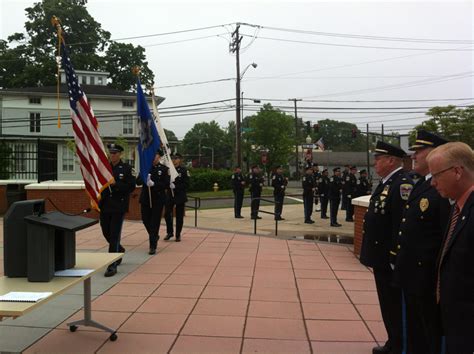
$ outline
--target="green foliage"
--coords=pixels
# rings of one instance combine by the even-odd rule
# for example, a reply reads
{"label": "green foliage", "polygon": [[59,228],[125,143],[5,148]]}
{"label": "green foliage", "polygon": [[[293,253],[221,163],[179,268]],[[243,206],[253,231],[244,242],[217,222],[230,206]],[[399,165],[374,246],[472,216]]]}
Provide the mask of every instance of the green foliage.
{"label": "green foliage", "polygon": [[8,144],[3,141],[1,142],[0,143],[0,179],[9,179],[10,174],[10,170],[12,166],[12,150],[8,145]]}
{"label": "green foliage", "polygon": [[197,169],[190,169],[190,179],[189,190],[190,192],[197,191],[212,191],[213,189],[214,183],[218,183],[219,189],[231,189],[231,181],[232,171],[226,170]]}
{"label": "green foliage", "polygon": [[64,38],[68,47],[75,70],[108,71],[114,80],[111,86],[124,90],[130,90],[134,85],[135,80],[130,78],[131,74],[125,74],[134,66],[142,67],[142,83],[149,86],[153,81],[153,75],[145,59],[143,47],[110,41],[111,34],[103,29],[100,24],[90,15],[85,5],[88,1],[80,0],[42,0],[25,9],[27,20],[25,24],[25,33],[14,33],[8,37],[8,42],[0,40],[0,88],[51,86],[56,84],[56,71],[57,39],[56,30],[51,24],[51,18],[55,16],[60,19],[64,32]]}
{"label": "green foliage", "polygon": [[182,141],[182,146],[185,154],[192,159],[199,159],[199,151],[201,146],[201,161],[203,163],[205,159],[209,165],[211,163],[212,151],[210,148],[214,148],[214,158],[215,166],[226,166],[231,155],[231,148],[226,137],[226,132],[222,129],[215,120],[210,122],[203,122],[195,124],[186,134]]}
{"label": "green foliage", "polygon": [[168,140],[168,142],[174,141],[178,141],[178,139],[174,132],[170,130],[163,128],[165,133]]}
{"label": "green foliage", "polygon": [[436,133],[451,141],[460,141],[474,147],[474,105],[463,108],[458,108],[455,106],[450,105],[442,107],[437,106],[430,109],[425,115],[432,117],[432,118],[415,127],[415,128],[410,134],[410,143],[415,142],[416,130],[423,129]]}
{"label": "green foliage", "polygon": [[243,145],[243,155],[248,156],[249,163],[260,163],[261,150],[268,150],[268,161],[267,166],[272,167],[275,165],[286,164],[290,156],[294,150],[295,141],[294,134],[294,118],[278,109],[274,109],[271,104],[265,104],[257,114],[245,118],[243,126],[248,129],[242,133],[244,142]]}
{"label": "green foliage", "polygon": [[[337,121],[328,119],[318,121],[319,126],[319,130],[317,133],[311,132],[311,136],[314,143],[322,137],[325,144],[325,148],[334,151],[366,151],[366,137],[361,131],[357,129],[356,125],[351,123]],[[356,131],[356,137],[352,138],[352,132],[354,128]]]}

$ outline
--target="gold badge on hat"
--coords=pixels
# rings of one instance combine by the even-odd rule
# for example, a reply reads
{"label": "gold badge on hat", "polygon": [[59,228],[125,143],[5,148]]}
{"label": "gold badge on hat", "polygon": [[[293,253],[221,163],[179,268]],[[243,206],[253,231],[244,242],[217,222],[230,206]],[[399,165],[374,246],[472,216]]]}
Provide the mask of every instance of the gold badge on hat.
{"label": "gold badge on hat", "polygon": [[429,200],[426,198],[422,198],[420,201],[419,206],[421,211],[424,212],[428,209],[429,205]]}

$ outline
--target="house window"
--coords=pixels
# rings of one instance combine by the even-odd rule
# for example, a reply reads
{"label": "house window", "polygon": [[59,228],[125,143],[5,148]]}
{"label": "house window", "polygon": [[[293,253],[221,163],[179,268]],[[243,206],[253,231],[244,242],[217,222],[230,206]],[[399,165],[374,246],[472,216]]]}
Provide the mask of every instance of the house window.
{"label": "house window", "polygon": [[81,83],[84,85],[88,84],[87,83],[87,76],[82,76],[81,79]]}
{"label": "house window", "polygon": [[36,112],[30,112],[30,132],[40,132],[40,113]]}
{"label": "house window", "polygon": [[98,85],[101,85],[102,87],[103,83],[103,78],[102,77],[98,77]]}
{"label": "house window", "polygon": [[41,97],[30,97],[29,99],[29,103],[32,104],[41,104]]}
{"label": "house window", "polygon": [[62,148],[62,159],[61,166],[62,172],[74,172],[74,162],[75,158],[74,157],[74,152],[65,145],[63,145]]}
{"label": "house window", "polygon": [[134,106],[134,101],[132,100],[122,100],[122,107],[133,108]]}
{"label": "house window", "polygon": [[90,85],[95,85],[95,78],[96,77],[92,76],[90,78]]}
{"label": "house window", "polygon": [[133,130],[134,120],[133,115],[124,115],[123,118],[123,129],[122,133],[125,135],[131,135],[133,134]]}

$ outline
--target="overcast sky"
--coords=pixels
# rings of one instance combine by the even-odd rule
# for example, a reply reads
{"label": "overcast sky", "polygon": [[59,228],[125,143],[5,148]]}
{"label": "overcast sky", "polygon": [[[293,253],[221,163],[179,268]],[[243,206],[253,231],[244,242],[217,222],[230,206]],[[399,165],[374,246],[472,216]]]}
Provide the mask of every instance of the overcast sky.
{"label": "overcast sky", "polygon": [[[90,13],[114,39],[164,33],[213,26],[219,27],[171,35],[152,36],[125,41],[145,47],[148,61],[156,77],[157,94],[166,98],[160,108],[228,99],[234,100],[212,105],[224,107],[235,104],[235,57],[229,53],[229,43],[236,21],[262,27],[242,25],[241,71],[255,61],[257,68],[250,67],[242,80],[243,97],[261,99],[261,104],[269,102],[276,106],[291,107],[290,98],[302,98],[298,116],[315,123],[320,119],[331,118],[355,123],[365,131],[365,123],[370,122],[370,130],[379,130],[383,122],[386,131],[396,130],[403,133],[423,120],[425,107],[449,104],[464,105],[473,103],[474,99],[448,101],[444,99],[473,98],[473,50],[474,46],[473,1],[448,1],[428,2],[402,1],[275,1],[201,1],[89,0],[87,7]],[[2,39],[15,32],[22,31],[26,19],[24,9],[35,2],[19,0],[0,0],[0,35]],[[235,120],[235,111],[183,117],[166,117],[164,110],[162,122],[165,128],[173,130],[180,139],[197,122],[215,120],[224,128],[230,120]],[[433,100],[438,101],[396,102],[314,102],[314,100],[358,100],[362,101],[391,100]],[[345,113],[339,108],[391,108],[355,113],[353,109]],[[211,83],[172,87],[166,86],[218,80],[230,79]],[[403,113],[395,107],[416,107],[405,110],[413,113]],[[329,113],[323,112],[320,107],[334,107]],[[314,107],[313,111],[304,111],[304,107]],[[245,100],[245,105],[255,105],[252,101]],[[251,110],[246,110],[245,115],[253,114]],[[291,114],[292,109],[282,108]]]}

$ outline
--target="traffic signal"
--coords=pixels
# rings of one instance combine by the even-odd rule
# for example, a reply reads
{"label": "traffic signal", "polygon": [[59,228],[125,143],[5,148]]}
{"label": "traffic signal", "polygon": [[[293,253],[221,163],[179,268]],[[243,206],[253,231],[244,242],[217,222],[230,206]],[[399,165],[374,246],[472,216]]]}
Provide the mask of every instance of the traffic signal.
{"label": "traffic signal", "polygon": [[304,122],[306,123],[307,134],[309,135],[310,133],[310,126],[311,122],[309,121]]}
{"label": "traffic signal", "polygon": [[357,136],[357,128],[352,128],[352,134],[351,134],[353,139],[355,139]]}
{"label": "traffic signal", "polygon": [[314,124],[313,127],[313,131],[314,133],[318,133],[319,131],[319,124]]}

